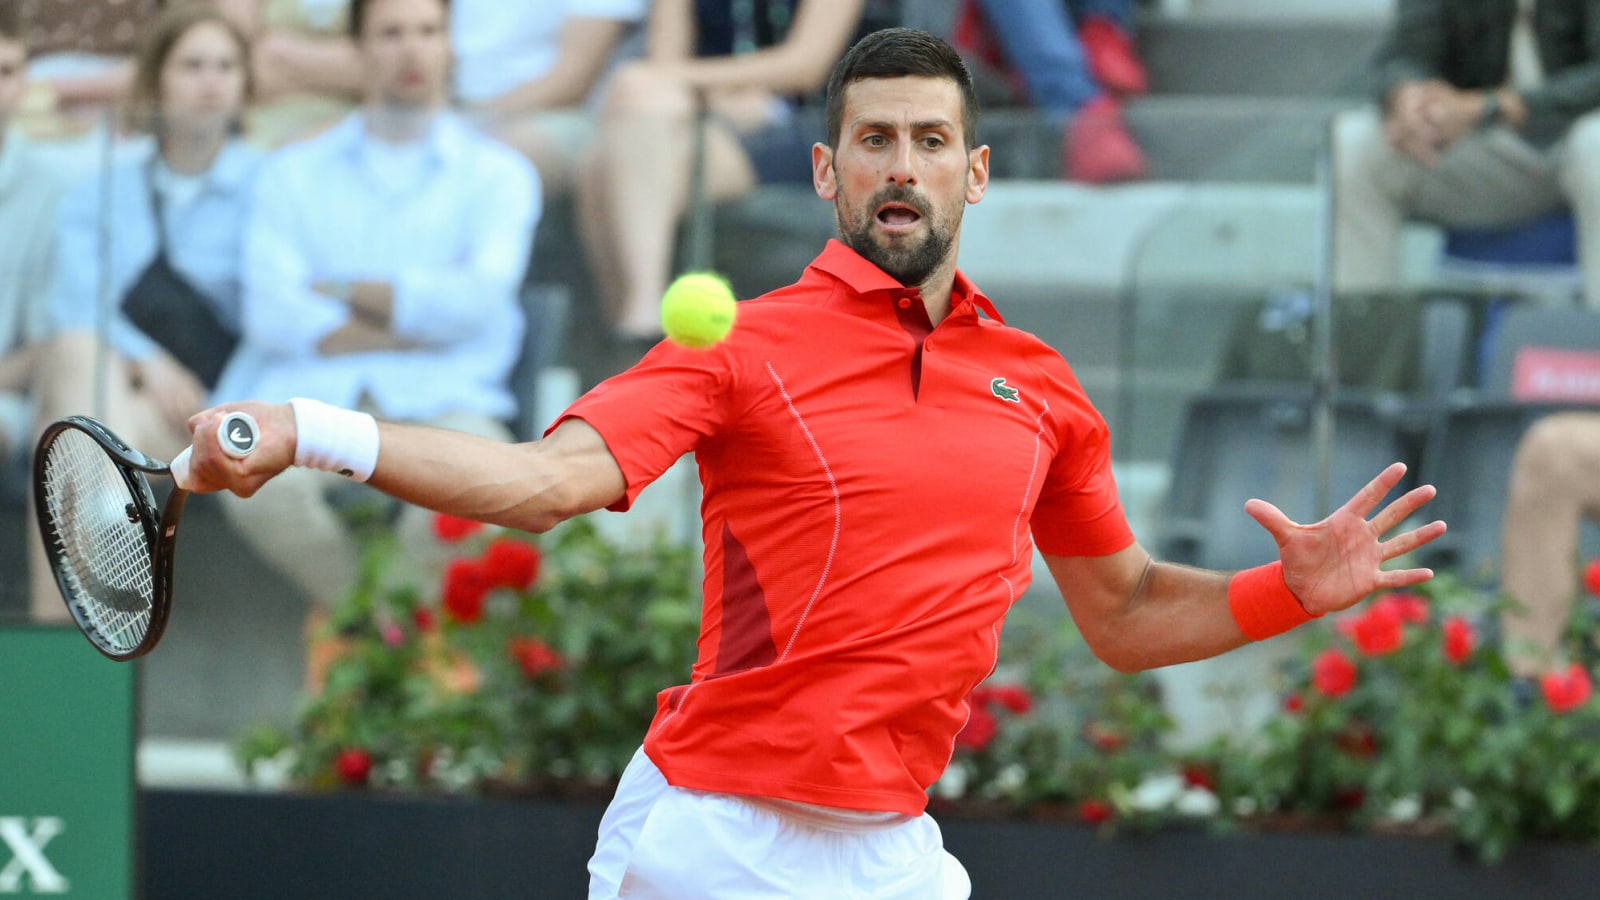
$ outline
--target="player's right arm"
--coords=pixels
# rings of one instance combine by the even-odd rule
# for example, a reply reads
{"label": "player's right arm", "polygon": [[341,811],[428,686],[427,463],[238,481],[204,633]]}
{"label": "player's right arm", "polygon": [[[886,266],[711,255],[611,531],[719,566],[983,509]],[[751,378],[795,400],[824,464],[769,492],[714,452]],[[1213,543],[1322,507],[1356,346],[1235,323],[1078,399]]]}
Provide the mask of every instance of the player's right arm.
{"label": "player's right arm", "polygon": [[[379,422],[379,459],[368,484],[403,501],[436,511],[528,531],[543,532],[570,517],[604,507],[624,496],[625,481],[620,467],[598,431],[581,419],[569,419],[543,440],[517,444],[432,427]],[[191,488],[200,492],[226,490],[247,497],[294,462],[297,439],[295,416],[289,404],[232,403],[197,414],[190,421],[194,444],[191,466]],[[262,427],[258,449],[240,460],[226,456],[217,443],[216,430],[225,414],[236,410],[250,413]]]}

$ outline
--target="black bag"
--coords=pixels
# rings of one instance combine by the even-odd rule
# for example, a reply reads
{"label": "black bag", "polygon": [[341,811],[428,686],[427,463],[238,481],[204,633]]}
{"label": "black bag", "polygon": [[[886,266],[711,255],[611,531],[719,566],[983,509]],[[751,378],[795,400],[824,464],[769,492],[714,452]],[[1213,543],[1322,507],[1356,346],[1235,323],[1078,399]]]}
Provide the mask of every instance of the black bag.
{"label": "black bag", "polygon": [[208,388],[215,386],[238,341],[238,336],[224,325],[206,296],[170,264],[159,195],[151,172],[150,191],[158,238],[156,256],[125,294],[122,303],[122,312],[141,331],[159,344]]}

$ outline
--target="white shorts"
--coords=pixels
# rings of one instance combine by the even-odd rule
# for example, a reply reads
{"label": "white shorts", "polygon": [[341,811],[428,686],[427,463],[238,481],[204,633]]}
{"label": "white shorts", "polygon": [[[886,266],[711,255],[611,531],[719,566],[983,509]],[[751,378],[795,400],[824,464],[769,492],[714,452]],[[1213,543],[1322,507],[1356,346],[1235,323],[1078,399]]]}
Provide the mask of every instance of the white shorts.
{"label": "white shorts", "polygon": [[889,816],[880,821],[823,815],[807,809],[790,809],[741,796],[671,787],[641,748],[630,763],[601,822],[596,851],[590,862],[589,900],[693,900],[697,898],[801,898],[822,900],[964,900],[970,895],[970,880],[959,862],[943,849],[941,832],[930,816]]}

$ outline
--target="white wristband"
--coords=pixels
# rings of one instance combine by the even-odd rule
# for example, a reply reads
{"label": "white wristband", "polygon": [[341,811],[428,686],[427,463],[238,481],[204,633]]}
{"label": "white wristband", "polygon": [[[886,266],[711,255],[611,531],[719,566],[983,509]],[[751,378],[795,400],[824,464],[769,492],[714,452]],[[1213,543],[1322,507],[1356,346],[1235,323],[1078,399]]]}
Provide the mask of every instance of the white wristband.
{"label": "white wristband", "polygon": [[376,420],[370,414],[339,408],[308,398],[294,398],[289,401],[295,413],[297,437],[294,465],[333,472],[360,482],[368,481],[376,467],[379,448],[379,433]]}

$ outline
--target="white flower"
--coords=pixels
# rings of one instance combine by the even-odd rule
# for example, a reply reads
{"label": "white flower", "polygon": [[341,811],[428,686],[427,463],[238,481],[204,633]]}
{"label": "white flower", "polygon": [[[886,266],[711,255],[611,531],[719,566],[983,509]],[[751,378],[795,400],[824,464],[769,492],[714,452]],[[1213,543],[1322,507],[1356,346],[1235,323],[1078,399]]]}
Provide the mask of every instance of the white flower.
{"label": "white flower", "polygon": [[1253,815],[1257,809],[1257,804],[1254,798],[1246,796],[1242,796],[1235,799],[1233,806],[1233,811],[1235,815],[1242,817],[1247,817]]}
{"label": "white flower", "polygon": [[1411,822],[1420,818],[1422,811],[1422,803],[1419,797],[1415,795],[1409,795],[1397,799],[1390,805],[1386,813],[1387,818],[1396,822]]}
{"label": "white flower", "polygon": [[1013,763],[1003,768],[998,774],[996,781],[996,785],[1001,792],[1008,794],[1014,793],[1024,786],[1027,774],[1025,769],[1019,764]]}
{"label": "white flower", "polygon": [[958,763],[948,767],[934,786],[935,794],[943,799],[956,800],[964,796],[968,787],[969,774],[964,766]]}
{"label": "white flower", "polygon": [[1182,815],[1199,818],[1215,816],[1220,808],[1220,800],[1208,789],[1198,786],[1192,786],[1182,792],[1175,802],[1175,811]]}
{"label": "white flower", "polygon": [[1451,802],[1453,807],[1458,810],[1463,811],[1471,809],[1476,804],[1476,798],[1471,792],[1464,788],[1457,787],[1451,794]]}
{"label": "white flower", "polygon": [[1136,811],[1153,812],[1171,807],[1183,792],[1185,785],[1181,776],[1174,773],[1147,776],[1133,791],[1130,798],[1131,805]]}

